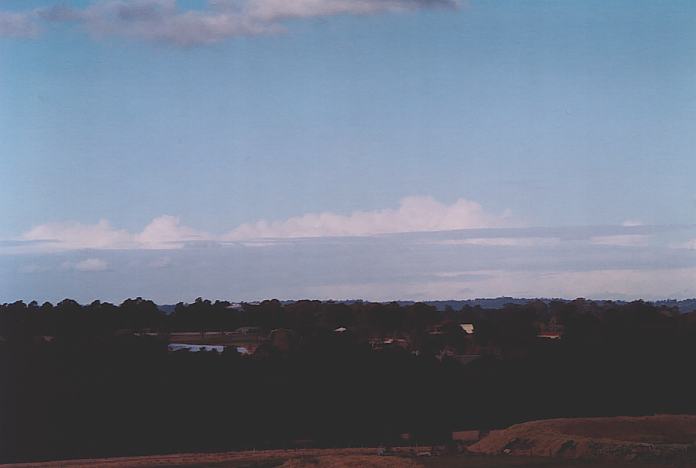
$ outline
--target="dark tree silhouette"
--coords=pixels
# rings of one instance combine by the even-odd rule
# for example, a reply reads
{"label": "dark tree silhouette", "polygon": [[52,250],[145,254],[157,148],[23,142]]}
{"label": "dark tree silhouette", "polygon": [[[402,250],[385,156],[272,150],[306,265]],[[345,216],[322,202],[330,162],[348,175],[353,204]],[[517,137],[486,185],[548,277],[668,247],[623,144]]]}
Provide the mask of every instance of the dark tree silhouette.
{"label": "dark tree silhouette", "polygon": [[[424,303],[412,305],[307,301],[284,304],[276,300],[240,305],[198,298],[193,304],[178,303],[171,314],[161,312],[154,302],[137,297],[117,305],[96,301],[86,306],[67,299],[55,305],[18,302],[0,305],[0,462],[68,458],[292,446],[303,439],[320,446],[396,443],[400,433],[410,432],[417,443],[445,441],[453,429],[491,429],[535,418],[696,412],[696,386],[691,368],[696,358],[696,316],[639,301],[626,304],[600,303],[584,300],[508,305],[498,311],[467,307],[440,312]],[[181,332],[245,339],[237,328],[252,326],[260,345],[253,355],[241,356],[233,345],[221,352],[168,352],[169,336]],[[540,328],[563,330],[559,340],[537,338]],[[463,333],[460,323],[474,323],[474,336]]]}

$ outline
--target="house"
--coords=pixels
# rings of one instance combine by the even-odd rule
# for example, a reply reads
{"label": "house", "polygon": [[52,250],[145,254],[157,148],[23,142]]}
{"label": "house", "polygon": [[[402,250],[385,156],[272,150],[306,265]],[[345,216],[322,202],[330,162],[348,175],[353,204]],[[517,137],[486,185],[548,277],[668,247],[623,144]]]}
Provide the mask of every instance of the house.
{"label": "house", "polygon": [[552,332],[546,331],[548,332],[543,332],[536,334],[537,338],[548,339],[557,340],[555,339],[560,339],[563,335],[559,332]]}
{"label": "house", "polygon": [[400,348],[406,350],[410,349],[410,343],[408,339],[402,338],[395,338],[390,337],[386,338],[378,338],[369,340],[371,346],[373,350],[380,350]]}
{"label": "house", "polygon": [[460,323],[459,325],[462,330],[469,335],[474,334],[474,324],[470,323]]}
{"label": "house", "polygon": [[200,352],[201,351],[213,351],[219,353],[223,352],[226,346],[216,345],[201,345],[195,344],[173,343],[168,344],[168,350],[173,352],[178,351]]}
{"label": "house", "polygon": [[256,349],[255,345],[250,346],[248,345],[243,346],[225,345],[190,344],[180,343],[170,343],[168,346],[168,351],[172,352],[181,351],[197,352],[206,351],[213,351],[221,354],[225,349],[234,348],[236,352],[242,355],[252,355]]}

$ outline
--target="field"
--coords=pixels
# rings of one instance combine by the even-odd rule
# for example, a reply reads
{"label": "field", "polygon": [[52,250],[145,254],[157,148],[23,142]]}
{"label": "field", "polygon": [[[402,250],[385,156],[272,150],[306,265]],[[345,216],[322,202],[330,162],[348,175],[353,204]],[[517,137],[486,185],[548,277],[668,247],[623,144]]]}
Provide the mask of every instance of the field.
{"label": "field", "polygon": [[214,454],[183,454],[160,456],[64,461],[11,465],[16,468],[55,468],[62,467],[91,468],[103,467],[108,468],[192,468],[196,467],[209,468],[350,468],[453,468],[457,467],[478,468],[615,468],[641,467],[646,468],[683,467],[692,466],[684,464],[678,465],[671,464],[604,461],[569,460],[539,457],[517,456],[487,456],[466,454],[425,457],[415,457],[404,453],[392,456],[376,456],[376,449],[322,449],[280,450],[249,452],[237,452]]}
{"label": "field", "polygon": [[461,453],[437,454],[428,447],[401,447],[392,449],[389,455],[379,456],[376,448],[308,449],[185,454],[44,462],[12,465],[17,468],[54,468],[67,466],[81,468],[152,468],[156,467],[265,468],[321,468],[325,467],[364,468],[444,468],[457,467],[480,468],[514,468],[518,467],[543,468],[617,468],[635,466],[647,468],[666,467],[696,467],[693,456],[696,437],[696,416],[678,415],[662,415],[646,417],[582,418],[543,420],[514,425],[504,430],[493,432]]}

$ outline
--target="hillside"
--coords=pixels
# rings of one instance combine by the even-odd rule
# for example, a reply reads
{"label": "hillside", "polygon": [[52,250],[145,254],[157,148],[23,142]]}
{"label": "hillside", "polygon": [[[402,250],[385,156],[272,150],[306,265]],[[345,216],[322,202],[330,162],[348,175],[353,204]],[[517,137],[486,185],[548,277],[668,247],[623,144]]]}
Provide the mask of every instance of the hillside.
{"label": "hillside", "polygon": [[696,416],[686,415],[657,415],[659,416],[562,419],[541,420],[514,425],[506,429],[494,432],[469,448],[474,453],[492,455],[501,454],[551,456],[569,458],[613,459],[649,461],[694,461],[696,434]]}

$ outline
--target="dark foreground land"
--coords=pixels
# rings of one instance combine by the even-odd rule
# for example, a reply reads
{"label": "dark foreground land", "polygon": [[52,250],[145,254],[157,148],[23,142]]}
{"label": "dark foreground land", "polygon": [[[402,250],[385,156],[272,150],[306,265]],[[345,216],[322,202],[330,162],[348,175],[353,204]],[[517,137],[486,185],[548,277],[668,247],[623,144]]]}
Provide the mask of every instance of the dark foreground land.
{"label": "dark foreground land", "polygon": [[[182,453],[223,453],[234,451],[315,448],[457,445],[456,433],[469,431],[494,437],[494,431],[527,421],[561,418],[696,414],[696,314],[682,314],[675,308],[639,302],[626,304],[598,303],[584,300],[513,304],[496,311],[467,306],[441,311],[425,304],[386,304],[303,301],[285,305],[275,300],[250,305],[198,300],[164,314],[153,302],[136,298],[118,306],[99,302],[84,306],[68,299],[58,304],[17,303],[0,305],[0,463],[10,463]],[[509,449],[510,456],[537,454],[542,442],[523,440],[480,451],[488,457]],[[374,463],[448,463],[449,457],[403,458],[385,457]],[[585,450],[577,438],[562,449],[564,453]],[[463,458],[468,464],[488,462],[480,454]],[[512,462],[513,458],[496,458],[495,466]],[[585,436],[600,437],[593,428]]]}
{"label": "dark foreground land", "polygon": [[553,459],[541,457],[507,456],[448,455],[425,457],[413,457],[406,448],[402,454],[386,456],[375,455],[376,449],[310,449],[286,451],[282,450],[215,454],[188,454],[161,456],[85,460],[7,465],[17,468],[60,468],[65,467],[88,468],[218,468],[407,468],[563,468],[626,468],[633,467],[642,468],[689,467],[695,465],[667,463],[649,463],[618,461]]}

